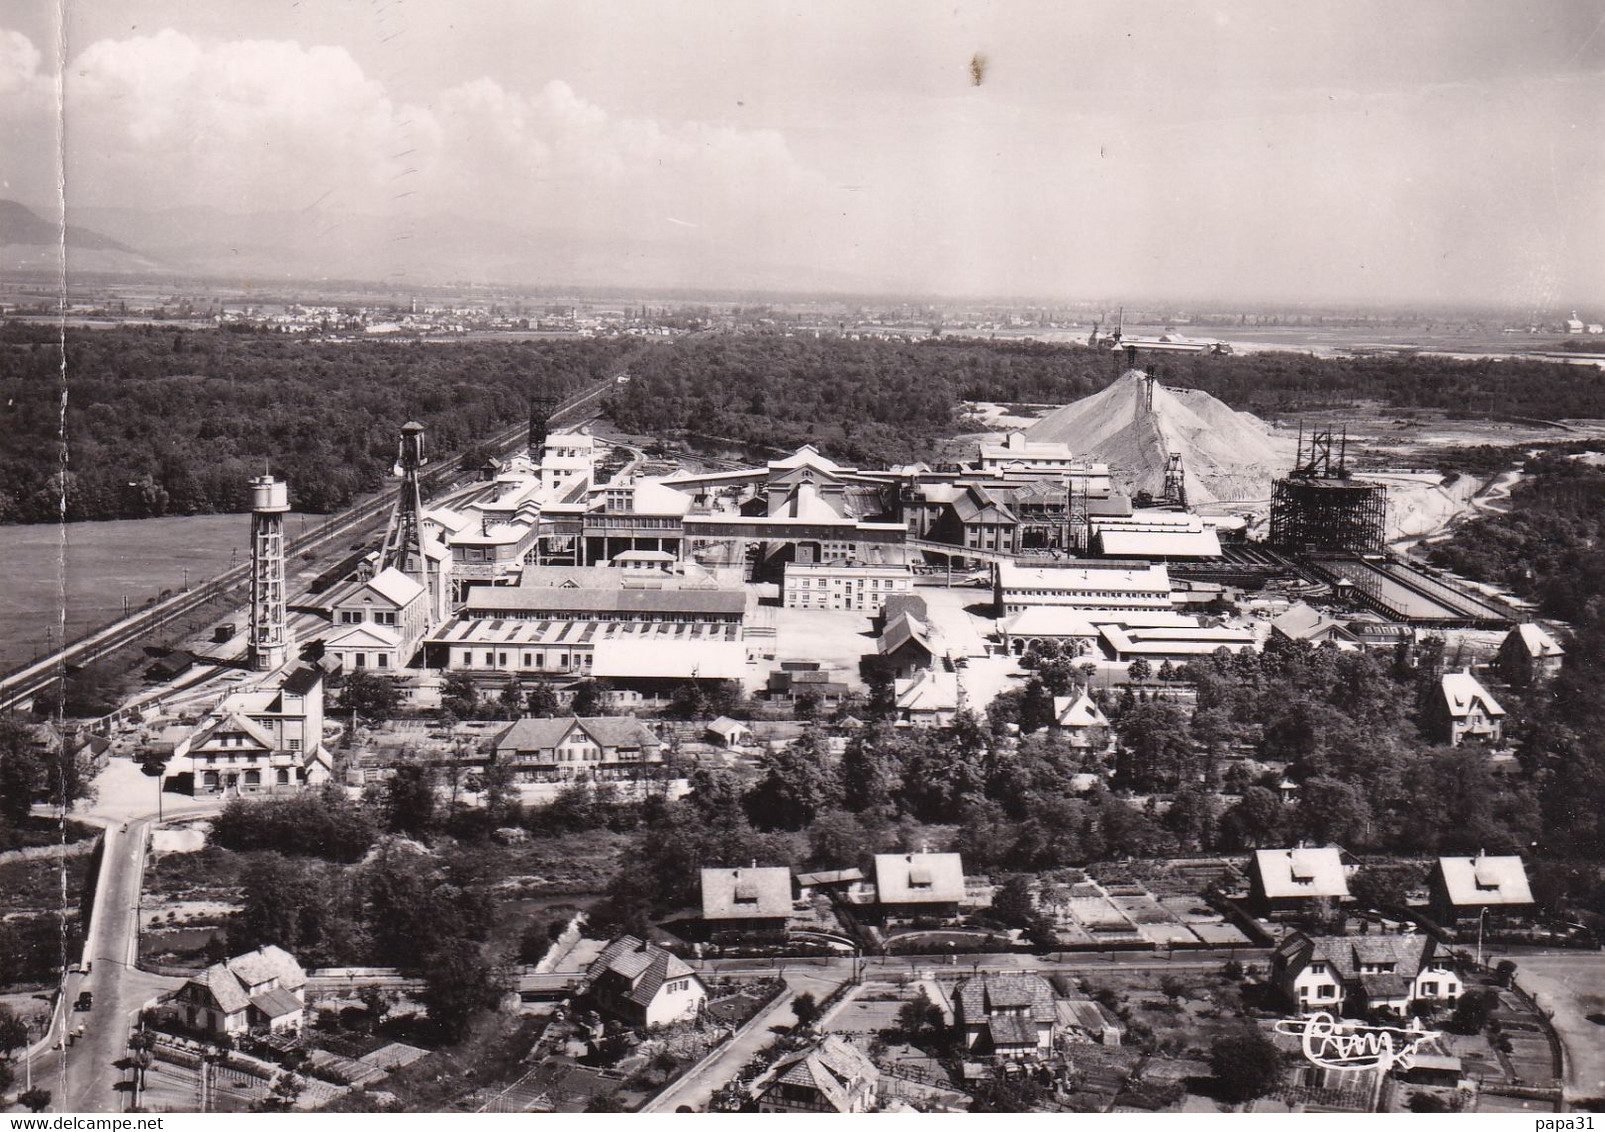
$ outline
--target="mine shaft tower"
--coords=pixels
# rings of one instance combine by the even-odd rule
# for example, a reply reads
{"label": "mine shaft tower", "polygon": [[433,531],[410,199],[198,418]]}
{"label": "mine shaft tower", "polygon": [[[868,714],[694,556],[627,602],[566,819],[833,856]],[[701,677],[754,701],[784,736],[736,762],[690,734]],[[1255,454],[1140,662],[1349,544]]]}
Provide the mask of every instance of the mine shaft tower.
{"label": "mine shaft tower", "polygon": [[1306,438],[1301,428],[1295,465],[1289,475],[1277,481],[1273,493],[1270,522],[1270,543],[1275,549],[1297,553],[1380,553],[1385,549],[1387,513],[1386,487],[1353,479],[1347,466],[1347,433],[1335,439],[1330,429],[1316,430]]}

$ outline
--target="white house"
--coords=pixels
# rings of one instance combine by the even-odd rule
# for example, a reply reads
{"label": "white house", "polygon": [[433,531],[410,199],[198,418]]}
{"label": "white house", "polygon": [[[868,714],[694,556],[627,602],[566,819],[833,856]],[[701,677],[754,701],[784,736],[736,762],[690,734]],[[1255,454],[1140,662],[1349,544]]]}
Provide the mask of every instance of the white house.
{"label": "white house", "polygon": [[303,968],[290,953],[272,944],[208,967],[188,980],[172,998],[187,1028],[216,1036],[234,1035],[258,1028],[276,1032],[298,1029],[303,1022],[306,978]]}
{"label": "white house", "polygon": [[331,602],[333,629],[325,641],[325,654],[339,660],[347,671],[362,669],[392,672],[407,665],[418,651],[429,628],[429,601],[426,589],[415,579],[390,566],[370,579],[353,582],[336,594]]}
{"label": "white house", "polygon": [[1359,1011],[1389,1007],[1404,1015],[1424,1004],[1454,1004],[1463,992],[1464,983],[1447,957],[1438,953],[1436,941],[1425,933],[1354,936],[1310,936],[1294,931],[1272,953],[1272,981],[1300,1013]]}
{"label": "white house", "polygon": [[1330,846],[1321,848],[1266,849],[1256,850],[1248,867],[1252,902],[1267,910],[1300,910],[1312,907],[1316,901],[1326,900],[1341,901],[1349,898],[1347,877],[1339,848]]}
{"label": "white house", "polygon": [[323,745],[324,691],[322,670],[312,666],[299,666],[285,677],[279,687],[230,694],[174,747],[174,756],[189,759],[195,795],[285,793],[324,783],[332,772],[332,759]]}
{"label": "white house", "polygon": [[1439,738],[1455,746],[1470,740],[1497,745],[1501,740],[1505,710],[1472,674],[1466,669],[1460,672],[1445,673],[1441,678],[1440,696],[1435,700],[1433,713]]}
{"label": "white house", "polygon": [[1489,856],[1480,854],[1474,857],[1439,857],[1429,881],[1430,906],[1439,918],[1452,923],[1456,920],[1477,917],[1485,910],[1504,911],[1529,909],[1534,901],[1524,864],[1518,856]]}
{"label": "white house", "polygon": [[691,968],[672,953],[627,934],[611,941],[590,965],[577,993],[590,997],[599,1010],[640,1029],[695,1018],[705,1005],[707,997],[705,985]]}

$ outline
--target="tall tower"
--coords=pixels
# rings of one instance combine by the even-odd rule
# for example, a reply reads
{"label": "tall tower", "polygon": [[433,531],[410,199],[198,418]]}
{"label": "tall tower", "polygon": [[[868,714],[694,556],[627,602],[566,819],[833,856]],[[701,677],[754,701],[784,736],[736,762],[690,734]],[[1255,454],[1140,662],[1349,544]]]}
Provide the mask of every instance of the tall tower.
{"label": "tall tower", "polygon": [[252,668],[261,671],[278,668],[286,662],[291,645],[286,608],[284,518],[289,509],[286,483],[265,475],[252,479],[251,597],[249,657]]}
{"label": "tall tower", "polygon": [[423,506],[419,473],[426,462],[423,424],[409,420],[400,431],[397,462],[392,471],[402,480],[388,525],[377,568],[381,571],[390,567],[412,576],[428,593],[431,628],[443,618],[446,599],[443,566],[439,563],[431,564],[423,531]]}

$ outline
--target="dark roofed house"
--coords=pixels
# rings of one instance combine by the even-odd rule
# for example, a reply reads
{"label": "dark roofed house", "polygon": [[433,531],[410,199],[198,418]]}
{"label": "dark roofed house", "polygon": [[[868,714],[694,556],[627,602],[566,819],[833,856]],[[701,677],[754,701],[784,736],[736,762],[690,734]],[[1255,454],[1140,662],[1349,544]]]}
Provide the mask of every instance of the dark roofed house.
{"label": "dark roofed house", "polygon": [[870,1111],[874,1105],[880,1074],[870,1058],[841,1037],[829,1035],[809,1047],[784,1057],[771,1069],[758,1089],[759,1111],[765,1113],[860,1113]]}
{"label": "dark roofed house", "polygon": [[932,668],[937,655],[937,648],[927,623],[907,611],[889,620],[878,640],[875,662],[892,679],[910,679],[918,672]]}
{"label": "dark roofed house", "polygon": [[661,762],[661,744],[657,737],[635,717],[616,716],[612,717],[521,718],[506,729],[494,740],[495,762],[511,766],[521,781],[574,781],[626,778],[635,776],[645,764]]}
{"label": "dark roofed house", "polygon": [[1051,1049],[1058,1034],[1059,1016],[1051,986],[1043,977],[1032,974],[988,975],[966,979],[958,984],[954,997],[954,1026],[963,1032],[966,1049],[1008,1059],[1030,1056]]}
{"label": "dark roofed house", "polygon": [[958,907],[965,895],[964,874],[960,854],[919,852],[910,854],[878,854],[873,858],[878,902],[885,916],[922,916],[951,917],[957,915]]}
{"label": "dark roofed house", "polygon": [[790,869],[784,867],[702,868],[701,885],[703,920],[716,930],[754,930],[784,928],[792,910],[792,881]]}
{"label": "dark roofed house", "polygon": [[707,996],[704,984],[691,968],[671,952],[626,934],[611,941],[591,964],[577,990],[578,995],[588,997],[600,1011],[639,1029],[695,1018],[705,1005]]}

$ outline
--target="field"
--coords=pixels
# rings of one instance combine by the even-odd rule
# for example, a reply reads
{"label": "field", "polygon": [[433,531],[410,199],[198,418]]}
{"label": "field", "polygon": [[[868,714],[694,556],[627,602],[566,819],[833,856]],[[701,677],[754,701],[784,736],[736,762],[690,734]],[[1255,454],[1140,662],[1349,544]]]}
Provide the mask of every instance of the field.
{"label": "field", "polygon": [[[218,514],[140,520],[14,525],[0,529],[0,572],[8,581],[0,590],[0,670],[21,664],[44,652],[46,644],[59,645],[59,611],[65,608],[65,635],[69,641],[120,616],[125,597],[130,610],[168,590],[178,591],[185,583],[197,584],[248,558],[250,521],[247,515]],[[286,529],[294,536],[309,517],[291,515]]]}

